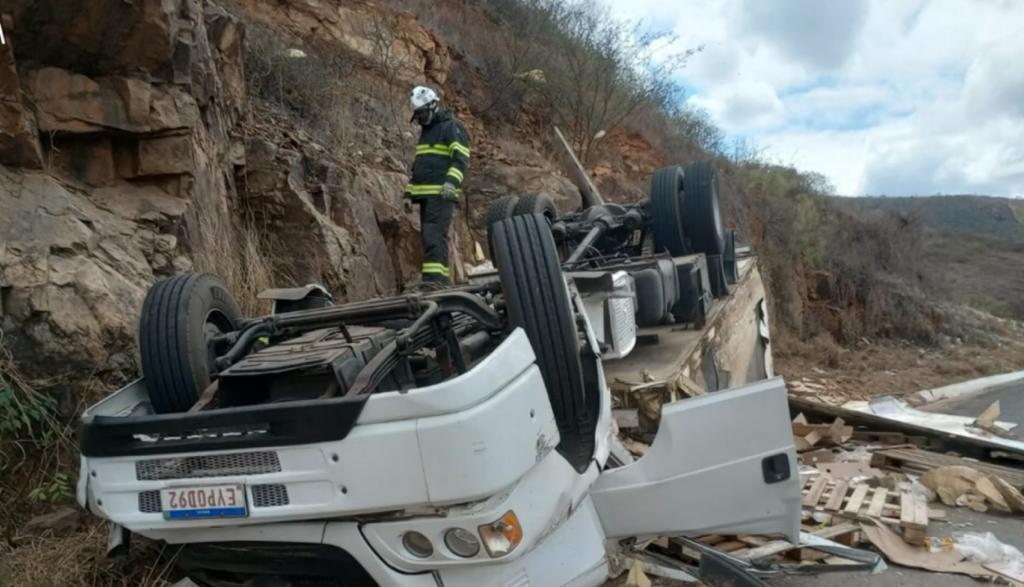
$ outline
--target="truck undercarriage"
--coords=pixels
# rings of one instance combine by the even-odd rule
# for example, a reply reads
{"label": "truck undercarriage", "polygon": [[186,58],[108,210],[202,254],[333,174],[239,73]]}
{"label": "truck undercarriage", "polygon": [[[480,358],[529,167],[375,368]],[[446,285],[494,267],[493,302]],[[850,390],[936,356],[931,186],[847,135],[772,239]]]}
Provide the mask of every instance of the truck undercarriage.
{"label": "truck undercarriage", "polygon": [[[783,385],[776,378],[663,406],[659,433],[648,455],[633,463],[610,457],[616,439],[604,366],[633,353],[640,327],[704,322],[713,294],[707,256],[722,268],[729,261],[714,189],[691,187],[690,211],[720,225],[713,231],[683,230],[684,171],[672,167],[655,175],[650,201],[626,207],[600,203],[562,217],[543,196],[496,203],[489,215],[489,245],[498,272],[446,290],[334,306],[322,287],[270,291],[275,310],[268,316],[245,320],[224,285],[213,276],[192,274],[163,279],[150,290],[142,311],[139,342],[144,377],[88,409],[81,424],[82,474],[77,493],[81,505],[115,523],[114,542],[133,532],[184,546],[177,562],[195,581],[205,585],[291,584],[386,585],[597,585],[606,579],[629,542],[641,537],[731,530],[797,536],[800,492]],[[671,223],[652,211],[667,207],[675,214]],[[736,487],[729,500],[720,499],[720,487]]]}

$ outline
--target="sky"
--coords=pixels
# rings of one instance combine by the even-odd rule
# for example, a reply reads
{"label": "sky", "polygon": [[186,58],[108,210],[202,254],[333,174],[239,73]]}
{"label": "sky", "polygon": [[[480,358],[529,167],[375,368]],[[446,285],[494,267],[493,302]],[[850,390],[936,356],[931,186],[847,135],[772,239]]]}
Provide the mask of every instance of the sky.
{"label": "sky", "polygon": [[751,140],[769,160],[824,174],[842,195],[922,195],[967,193],[1024,197],[1024,0],[607,0],[618,17],[643,21],[645,27],[675,34],[675,49],[703,46],[679,74],[689,104],[705,109],[729,137]]}

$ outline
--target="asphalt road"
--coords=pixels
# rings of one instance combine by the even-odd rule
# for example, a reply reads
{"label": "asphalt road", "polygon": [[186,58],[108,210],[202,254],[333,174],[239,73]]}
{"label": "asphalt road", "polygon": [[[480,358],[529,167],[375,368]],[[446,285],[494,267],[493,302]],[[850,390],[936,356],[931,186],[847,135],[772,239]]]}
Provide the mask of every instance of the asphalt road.
{"label": "asphalt road", "polygon": [[996,387],[979,394],[958,398],[949,399],[936,402],[924,408],[928,411],[946,413],[967,416],[977,416],[996,400],[1000,401],[1001,415],[998,420],[1018,423],[1020,427],[1017,431],[1018,435],[1024,435],[1024,382],[1018,382]]}

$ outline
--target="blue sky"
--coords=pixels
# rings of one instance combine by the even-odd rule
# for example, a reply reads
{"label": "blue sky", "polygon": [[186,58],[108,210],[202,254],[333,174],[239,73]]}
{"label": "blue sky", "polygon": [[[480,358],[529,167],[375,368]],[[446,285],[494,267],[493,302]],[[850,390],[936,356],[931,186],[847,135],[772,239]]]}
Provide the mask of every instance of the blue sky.
{"label": "blue sky", "polygon": [[690,104],[706,110],[729,136],[750,138],[774,161],[824,173],[842,194],[929,195],[939,193],[975,193],[1024,197],[1024,0],[608,0],[615,14],[658,30],[672,30],[677,37],[675,50],[704,46],[680,74]]}

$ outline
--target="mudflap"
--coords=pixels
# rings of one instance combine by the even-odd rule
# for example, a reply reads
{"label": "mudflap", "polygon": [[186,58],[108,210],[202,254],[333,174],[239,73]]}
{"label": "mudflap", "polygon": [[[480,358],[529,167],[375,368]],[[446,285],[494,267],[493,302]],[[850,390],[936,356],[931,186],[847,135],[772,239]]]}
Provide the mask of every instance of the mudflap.
{"label": "mudflap", "polygon": [[664,405],[659,429],[649,452],[636,462],[603,473],[592,488],[591,494],[607,538],[612,539],[666,535],[735,534],[760,534],[781,535],[796,543],[799,537],[801,500],[798,465],[793,444],[785,385],[779,377]]}

